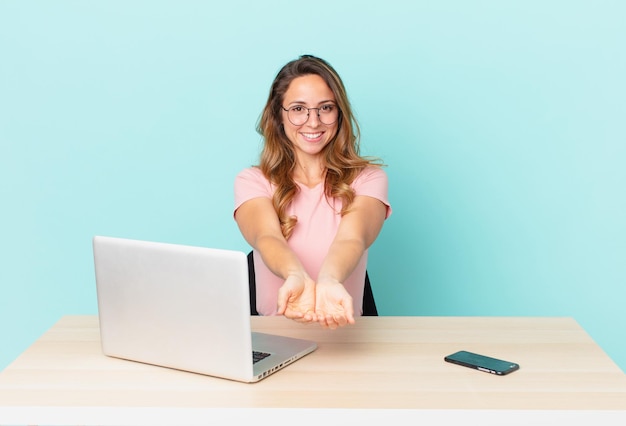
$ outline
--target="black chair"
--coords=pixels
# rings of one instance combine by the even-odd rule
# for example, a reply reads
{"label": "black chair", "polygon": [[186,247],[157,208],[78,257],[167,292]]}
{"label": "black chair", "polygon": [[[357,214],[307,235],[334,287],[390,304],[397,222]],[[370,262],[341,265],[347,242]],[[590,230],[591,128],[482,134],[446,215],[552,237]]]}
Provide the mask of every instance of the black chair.
{"label": "black chair", "polygon": [[[366,270],[363,300],[363,316],[378,316],[378,314],[374,298],[370,282],[368,275]],[[252,251],[247,255],[248,263],[249,286],[250,300],[250,307],[251,315],[259,315],[256,306],[256,285],[253,255]]]}

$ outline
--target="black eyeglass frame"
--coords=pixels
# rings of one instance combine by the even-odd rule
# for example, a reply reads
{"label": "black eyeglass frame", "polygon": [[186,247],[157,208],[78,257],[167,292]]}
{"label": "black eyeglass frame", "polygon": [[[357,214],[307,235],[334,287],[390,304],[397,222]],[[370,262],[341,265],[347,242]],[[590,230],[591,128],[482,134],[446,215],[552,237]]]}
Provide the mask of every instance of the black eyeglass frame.
{"label": "black eyeglass frame", "polygon": [[[313,107],[309,108],[302,105],[295,105],[289,108],[286,108],[281,105],[281,107],[284,111],[288,113],[287,117],[291,124],[295,126],[301,126],[305,124],[309,120],[310,114],[310,110],[317,110],[317,114],[318,118],[322,124],[327,125],[331,125],[336,123],[340,120],[341,114],[341,110],[335,103],[330,103],[317,108]],[[337,119],[331,123],[326,123],[322,121],[320,114],[320,110],[329,104],[337,108]],[[294,123],[289,116],[289,111],[294,108],[302,108],[307,110],[306,120],[300,124]]]}

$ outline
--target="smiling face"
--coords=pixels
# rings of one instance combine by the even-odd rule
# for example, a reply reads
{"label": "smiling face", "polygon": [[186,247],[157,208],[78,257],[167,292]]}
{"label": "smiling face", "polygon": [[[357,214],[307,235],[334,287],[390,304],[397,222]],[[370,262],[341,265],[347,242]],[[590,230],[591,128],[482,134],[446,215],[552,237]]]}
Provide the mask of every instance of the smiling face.
{"label": "smiling face", "polygon": [[[319,118],[317,109],[310,109],[307,121],[300,125],[295,125],[289,120],[287,111],[283,110],[282,119],[285,135],[293,143],[297,156],[318,156],[323,149],[333,138],[337,132],[337,122],[329,125],[322,123]],[[287,109],[298,106],[309,108],[319,108],[330,105],[336,105],[336,100],[334,94],[321,76],[314,74],[310,74],[293,79],[284,95],[282,108]]]}

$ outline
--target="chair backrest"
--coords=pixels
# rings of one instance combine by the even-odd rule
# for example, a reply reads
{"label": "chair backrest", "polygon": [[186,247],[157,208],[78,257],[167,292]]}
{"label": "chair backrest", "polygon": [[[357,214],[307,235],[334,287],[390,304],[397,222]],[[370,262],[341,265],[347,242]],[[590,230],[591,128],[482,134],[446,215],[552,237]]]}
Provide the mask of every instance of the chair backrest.
{"label": "chair backrest", "polygon": [[[367,271],[366,271],[364,287],[363,304],[363,316],[378,316],[378,314],[376,305]],[[256,306],[256,284],[254,267],[253,252],[251,251],[247,255],[248,263],[249,291],[250,293],[250,307],[251,315],[259,315]]]}

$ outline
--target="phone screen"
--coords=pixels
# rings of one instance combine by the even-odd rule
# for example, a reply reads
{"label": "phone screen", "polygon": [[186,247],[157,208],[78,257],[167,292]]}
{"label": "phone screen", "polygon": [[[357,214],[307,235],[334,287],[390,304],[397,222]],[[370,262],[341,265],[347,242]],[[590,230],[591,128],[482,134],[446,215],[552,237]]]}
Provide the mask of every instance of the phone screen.
{"label": "phone screen", "polygon": [[505,375],[510,373],[519,369],[519,364],[478,354],[466,351],[459,351],[444,358],[445,361],[497,375]]}

